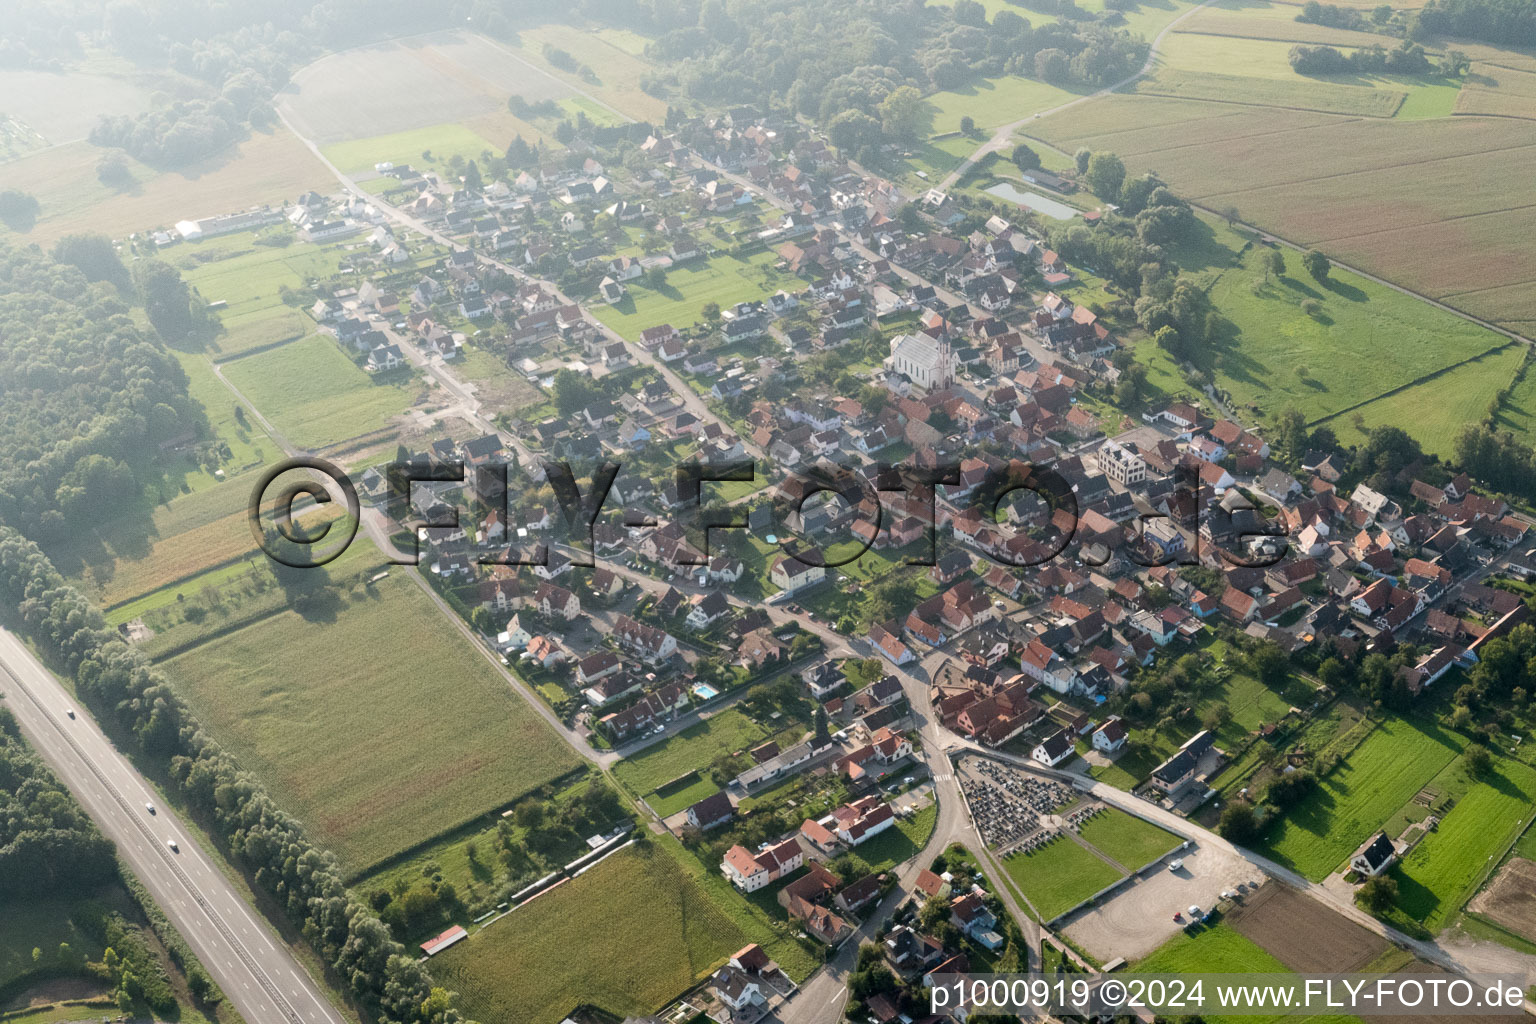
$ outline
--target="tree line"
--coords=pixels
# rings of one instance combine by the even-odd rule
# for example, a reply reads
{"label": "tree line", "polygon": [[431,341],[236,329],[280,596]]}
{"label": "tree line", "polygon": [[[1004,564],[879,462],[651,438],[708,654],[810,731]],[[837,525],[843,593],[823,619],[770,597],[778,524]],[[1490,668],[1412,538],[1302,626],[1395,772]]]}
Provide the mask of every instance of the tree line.
{"label": "tree line", "polygon": [[367,1013],[384,1024],[461,1024],[452,994],[434,986],[426,969],[408,954],[372,910],[349,894],[334,856],[311,843],[296,820],[279,808],[258,781],[209,735],[159,671],[108,627],[98,611],[60,574],[37,546],[9,527],[0,527],[0,599],[15,609],[23,630],[54,657],[57,669],[72,677],[82,699],[103,717],[121,725],[145,755],[167,761],[178,794],[209,827],[258,886],[270,893]]}

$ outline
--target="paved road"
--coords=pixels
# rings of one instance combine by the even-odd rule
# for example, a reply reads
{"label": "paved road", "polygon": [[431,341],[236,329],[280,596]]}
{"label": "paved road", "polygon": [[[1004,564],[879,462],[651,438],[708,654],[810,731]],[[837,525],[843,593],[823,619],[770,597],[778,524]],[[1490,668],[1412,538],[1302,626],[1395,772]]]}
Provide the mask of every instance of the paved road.
{"label": "paved road", "polygon": [[[238,1011],[253,1024],[344,1024],[344,1020],[280,938],[245,901],[171,809],[158,804],[154,790],[82,710],[74,720],[67,713],[78,706],[63,685],[8,631],[0,628],[0,691],[26,737],[117,848],[118,854],[143,883]],[[175,838],[180,852],[170,851],[165,841]],[[148,803],[156,803],[156,814],[147,812]]]}

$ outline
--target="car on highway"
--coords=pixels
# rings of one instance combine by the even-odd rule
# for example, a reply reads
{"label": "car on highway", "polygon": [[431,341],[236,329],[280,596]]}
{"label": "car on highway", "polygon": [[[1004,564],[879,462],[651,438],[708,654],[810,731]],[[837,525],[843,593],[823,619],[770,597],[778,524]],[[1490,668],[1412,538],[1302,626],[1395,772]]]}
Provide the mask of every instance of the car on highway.
{"label": "car on highway", "polygon": [[73,720],[76,719],[76,711],[72,708],[66,710],[66,713],[69,718]]}
{"label": "car on highway", "polygon": [[155,805],[151,802],[145,803],[145,808],[148,813],[152,815],[158,814]]}
{"label": "car on highway", "polygon": [[177,842],[174,838],[166,839],[166,844],[172,852],[179,853],[179,846]]}

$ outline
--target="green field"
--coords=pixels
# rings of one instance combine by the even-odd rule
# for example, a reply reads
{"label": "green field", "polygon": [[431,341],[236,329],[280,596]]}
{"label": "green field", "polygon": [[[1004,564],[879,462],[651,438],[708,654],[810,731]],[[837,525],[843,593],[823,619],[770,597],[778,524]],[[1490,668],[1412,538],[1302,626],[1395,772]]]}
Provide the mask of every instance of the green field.
{"label": "green field", "polygon": [[575,767],[577,758],[494,669],[453,630],[418,587],[398,573],[374,587],[353,594],[338,611],[310,622],[290,610],[209,642],[163,665],[209,730],[267,783],[279,805],[298,815],[319,844],[336,852],[349,872],[355,872],[512,800]]}
{"label": "green field", "polygon": [[1529,823],[1536,796],[1536,769],[1501,757],[1496,761],[1497,773],[1487,781],[1476,784],[1394,872],[1400,886],[1400,909],[1434,931],[1446,925],[1481,885],[1484,879],[1502,860],[1505,852]]}
{"label": "green field", "polygon": [[[1211,301],[1232,326],[1215,359],[1216,378],[1239,406],[1253,405],[1270,416],[1294,406],[1311,421],[1326,418],[1441,369],[1504,344],[1502,336],[1358,276],[1334,270],[1327,285],[1312,280],[1299,266],[1299,254],[1286,252],[1287,274],[1265,281],[1255,253],[1249,253],[1242,267],[1223,273],[1210,292]],[[1457,410],[1429,411],[1420,405],[1396,425],[1433,432],[1448,428]],[[1492,383],[1487,397],[1508,382],[1513,370],[1495,359],[1474,364]],[[1308,314],[1302,304],[1316,302],[1318,311]],[[1360,373],[1361,366],[1372,366],[1372,373]]]}
{"label": "green field", "polygon": [[803,976],[802,952],[787,939],[782,939],[739,898],[739,913],[727,913],[663,842],[647,842],[611,856],[592,870],[514,911],[512,915],[434,959],[430,967],[439,982],[459,992],[463,1011],[474,1018],[508,1024],[555,1024],[583,1001],[625,1016],[653,1013],[750,941],[757,941],[795,977]]}
{"label": "green field", "polygon": [[1031,853],[1014,854],[1003,860],[1003,867],[1017,888],[1039,914],[1042,921],[1049,921],[1084,901],[1122,877],[1121,872],[1064,835]]}
{"label": "green field", "polygon": [[1321,880],[1341,864],[1352,851],[1376,831],[1461,751],[1461,739],[1432,725],[1396,718],[1381,723],[1318,788],[1293,808],[1272,828],[1262,849],[1310,879]]}
{"label": "green field", "polygon": [[703,307],[712,302],[724,308],[739,302],[765,298],[782,289],[797,290],[804,285],[799,279],[779,273],[773,268],[779,257],[773,250],[764,250],[746,258],[724,255],[688,261],[667,270],[666,284],[658,291],[638,281],[630,281],[628,295],[617,304],[592,307],[593,316],[633,341],[645,328],[669,323],[684,330],[701,319]]}
{"label": "green field", "polygon": [[[221,359],[276,338],[242,342],[242,328],[279,317],[291,325],[303,315],[281,302],[279,290],[284,286],[305,292],[311,281],[332,276],[345,252],[337,247],[293,242],[287,245],[258,245],[252,232],[243,232],[197,242],[173,251],[172,262],[182,270],[184,278],[208,302],[224,301],[228,305],[219,312],[219,319],[230,334],[214,342]],[[265,329],[285,331],[290,335],[306,333],[291,327]],[[308,325],[307,318],[296,321]]]}
{"label": "green field", "polygon": [[463,125],[454,122],[401,132],[342,142],[323,147],[323,156],[345,173],[371,172],[375,164],[385,162],[420,165],[423,161],[422,153],[428,150],[437,161],[444,161],[454,155],[462,156],[465,160],[480,159],[483,152],[501,153],[506,143],[494,144]]}
{"label": "green field", "polygon": [[1182,841],[1179,837],[1151,823],[1113,807],[1107,807],[1084,823],[1079,834],[1086,841],[1131,871],[1135,871],[1178,846]]}
{"label": "green field", "polygon": [[651,794],[659,787],[693,769],[700,769],[702,775],[713,760],[721,755],[743,751],[768,739],[769,731],[734,707],[722,711],[617,764],[613,774],[637,795]]}
{"label": "green field", "polygon": [[1528,371],[1522,380],[1516,383],[1500,407],[1496,425],[1497,429],[1510,431],[1518,436],[1523,436],[1528,444],[1536,441],[1536,376]]}
{"label": "green field", "polygon": [[419,389],[404,371],[394,371],[379,379],[363,371],[344,353],[333,338],[316,336],[226,364],[224,371],[229,381],[292,442],[308,449],[319,448],[385,428],[393,417],[410,408]]}
{"label": "green field", "polygon": [[[1399,426],[1409,431],[1427,453],[1449,459],[1454,456],[1454,440],[1465,424],[1480,422],[1500,389],[1509,385],[1527,350],[1513,342],[1506,347],[1435,377],[1431,380],[1361,407],[1357,411],[1367,430],[1380,425]],[[1354,424],[1356,412],[1327,421],[1344,445],[1355,443],[1365,436]],[[1525,399],[1517,389],[1502,409],[1509,412]]]}

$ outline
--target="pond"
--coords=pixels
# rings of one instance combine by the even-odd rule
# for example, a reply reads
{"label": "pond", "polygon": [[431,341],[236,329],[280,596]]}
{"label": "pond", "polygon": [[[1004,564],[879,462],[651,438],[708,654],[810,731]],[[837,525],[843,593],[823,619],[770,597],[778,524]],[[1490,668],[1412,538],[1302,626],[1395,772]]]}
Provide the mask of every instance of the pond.
{"label": "pond", "polygon": [[1029,208],[1046,216],[1059,220],[1069,220],[1079,215],[1079,211],[1072,207],[1033,191],[1026,192],[1021,191],[1010,182],[1000,182],[984,190],[988,193]]}

